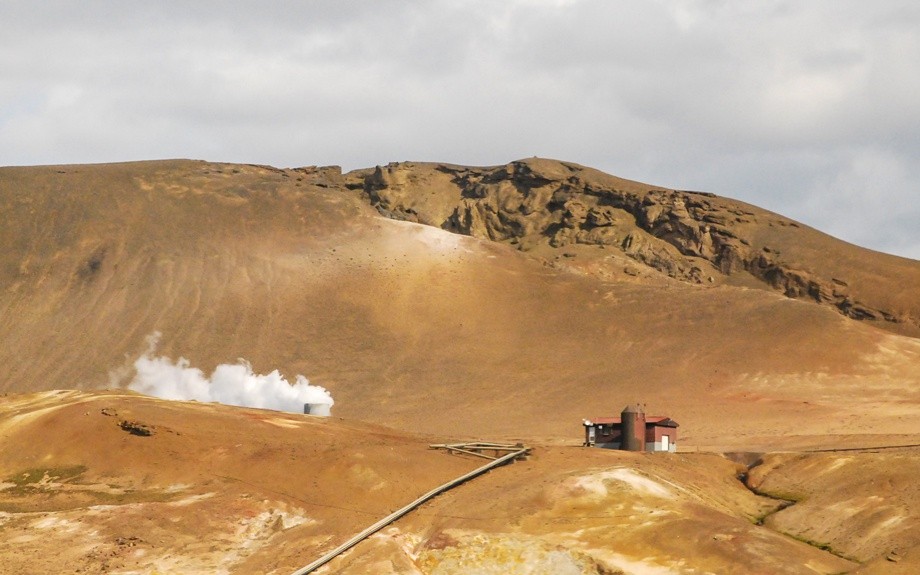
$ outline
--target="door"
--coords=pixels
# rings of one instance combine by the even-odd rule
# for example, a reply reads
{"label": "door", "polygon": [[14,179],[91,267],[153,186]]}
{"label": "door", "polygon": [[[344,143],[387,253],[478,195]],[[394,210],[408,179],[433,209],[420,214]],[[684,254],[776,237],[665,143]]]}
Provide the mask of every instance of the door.
{"label": "door", "polygon": [[663,435],[661,439],[661,447],[662,451],[669,451],[669,436],[667,435]]}
{"label": "door", "polygon": [[595,443],[595,429],[593,426],[589,426],[591,427],[588,427],[588,445],[592,447]]}

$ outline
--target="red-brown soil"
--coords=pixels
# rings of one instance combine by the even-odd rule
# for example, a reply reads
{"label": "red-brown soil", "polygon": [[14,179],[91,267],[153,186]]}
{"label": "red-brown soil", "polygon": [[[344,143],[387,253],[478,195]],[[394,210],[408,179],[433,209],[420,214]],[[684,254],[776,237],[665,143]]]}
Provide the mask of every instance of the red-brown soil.
{"label": "red-brown soil", "polygon": [[[428,442],[444,438],[422,437],[344,420],[186,402],[174,402],[115,392],[49,392],[5,397],[0,406],[0,541],[1,573],[289,573],[430,488],[479,465],[481,460],[428,449]],[[915,527],[920,494],[913,486],[919,460],[915,449],[767,455],[752,469],[749,484],[774,497],[794,498],[798,503],[782,510],[779,500],[753,494],[737,477],[745,467],[715,453],[637,454],[579,447],[536,445],[529,458],[493,471],[435,499],[331,563],[325,572],[438,574],[478,572],[487,573],[842,573],[880,561],[893,566],[913,565],[920,536]],[[134,428],[144,428],[150,435],[130,433]]]}
{"label": "red-brown soil", "polygon": [[[217,561],[237,573],[281,572],[474,463],[427,451],[428,439],[511,439],[541,446],[530,461],[501,469],[430,505],[440,516],[413,516],[349,555],[350,572],[436,572],[487,549],[506,549],[505,557],[574,561],[583,567],[631,572],[801,573],[847,571],[908,573],[917,560],[916,493],[902,487],[917,467],[915,449],[814,453],[808,450],[920,445],[920,263],[853,247],[780,216],[731,200],[621,180],[574,164],[532,159],[493,169],[406,163],[343,174],[334,169],[290,169],[184,161],[0,169],[0,390],[12,393],[125,386],[150,333],[162,332],[159,352],[205,370],[245,357],[257,372],[301,373],[330,390],[336,401],[331,420],[110,395],[12,395],[0,406],[4,513],[0,527],[1,564],[18,573],[55,571],[52,547],[85,572],[207,572]],[[612,414],[636,400],[680,422],[677,458],[639,457],[580,449],[583,418]],[[766,505],[737,482],[735,464],[706,452],[774,452],[750,472],[757,488],[801,499],[756,527],[751,520]],[[672,489],[674,498],[636,495],[637,476]],[[663,514],[646,526],[622,489]],[[624,517],[597,516],[580,526],[568,524],[581,508],[589,514],[616,507]],[[115,424],[117,419],[156,427],[153,436],[133,435]],[[308,506],[326,500],[334,512]]]}

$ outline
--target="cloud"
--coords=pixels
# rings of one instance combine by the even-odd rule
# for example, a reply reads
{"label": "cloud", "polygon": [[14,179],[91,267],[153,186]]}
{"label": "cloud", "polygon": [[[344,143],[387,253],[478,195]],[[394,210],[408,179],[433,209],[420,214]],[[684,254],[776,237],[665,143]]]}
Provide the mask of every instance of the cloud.
{"label": "cloud", "polygon": [[[433,1],[268,3],[203,1],[194,3],[12,2],[0,4],[0,157],[10,164],[89,162],[185,157],[291,166],[334,163],[349,169],[408,159],[491,165],[534,155],[566,159],[653,184],[711,191],[766,207],[854,242],[919,257],[920,228],[895,218],[883,235],[877,231],[882,212],[862,221],[877,205],[916,216],[916,158],[920,152],[920,34],[920,6],[906,0],[869,3],[854,0],[739,3],[710,0]],[[840,203],[840,186],[852,188]]]}

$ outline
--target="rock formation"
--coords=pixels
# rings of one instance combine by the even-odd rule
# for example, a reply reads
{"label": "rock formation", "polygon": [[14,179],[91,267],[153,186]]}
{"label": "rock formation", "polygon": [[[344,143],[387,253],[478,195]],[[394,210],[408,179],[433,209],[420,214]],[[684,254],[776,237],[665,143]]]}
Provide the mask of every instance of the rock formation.
{"label": "rock formation", "polygon": [[478,168],[438,164],[394,163],[363,173],[363,188],[371,204],[386,217],[432,225],[452,232],[509,244],[525,252],[543,246],[573,257],[568,248],[582,246],[616,250],[640,264],[679,281],[692,284],[738,283],[736,276],[754,277],[761,286],[782,292],[785,296],[831,306],[850,318],[900,324],[910,332],[920,325],[920,317],[851,293],[848,282],[784,256],[793,235],[783,231],[804,228],[799,224],[774,213],[709,193],[666,189],[623,180],[567,162],[532,159],[497,167]]}

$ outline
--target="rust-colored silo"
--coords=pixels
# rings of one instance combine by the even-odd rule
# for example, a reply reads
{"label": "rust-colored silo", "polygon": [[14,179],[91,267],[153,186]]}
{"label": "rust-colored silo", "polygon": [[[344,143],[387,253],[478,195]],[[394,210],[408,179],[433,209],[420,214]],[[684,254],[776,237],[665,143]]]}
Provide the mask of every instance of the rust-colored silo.
{"label": "rust-colored silo", "polygon": [[629,451],[644,451],[645,445],[645,436],[646,420],[644,411],[640,404],[626,406],[621,413],[621,426],[622,432],[621,449]]}

